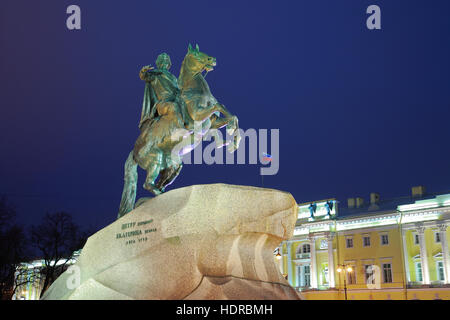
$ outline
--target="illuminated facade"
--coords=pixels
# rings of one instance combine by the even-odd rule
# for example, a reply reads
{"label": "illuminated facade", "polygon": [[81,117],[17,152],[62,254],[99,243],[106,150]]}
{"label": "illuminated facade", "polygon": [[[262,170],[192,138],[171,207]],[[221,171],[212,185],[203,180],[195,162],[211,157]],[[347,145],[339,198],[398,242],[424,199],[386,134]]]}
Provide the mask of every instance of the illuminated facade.
{"label": "illuminated facade", "polygon": [[299,290],[303,298],[310,299],[359,299],[450,299],[450,263],[449,259],[450,215],[450,194],[430,195],[426,196],[423,187],[415,187],[410,197],[385,201],[381,201],[378,194],[373,193],[369,203],[365,204],[363,198],[350,198],[346,208],[341,208],[335,198],[298,205],[298,219],[293,238],[280,244],[279,268],[293,287]]}
{"label": "illuminated facade", "polygon": [[[280,269],[291,285],[299,291],[301,296],[306,299],[345,299],[354,300],[441,299],[450,300],[450,259],[449,255],[450,223],[450,194],[425,195],[423,188],[413,188],[412,196],[393,200],[381,201],[378,194],[371,194],[369,203],[364,203],[363,198],[350,198],[345,208],[334,199],[328,199],[298,205],[298,217],[293,238],[281,243],[277,252]],[[12,299],[39,299],[43,281],[32,275],[39,274],[45,261],[37,260],[23,265],[27,272],[21,272],[19,277],[33,279],[18,289]],[[80,253],[79,250],[67,265],[75,263]]]}
{"label": "illuminated facade", "polygon": [[[42,289],[43,288],[44,280],[43,276],[41,272],[45,264],[45,260],[36,260],[26,263],[22,263],[17,272],[16,273],[16,283],[21,284],[17,288],[14,295],[13,294],[12,300],[39,300]],[[59,266],[65,264],[66,268],[76,262],[81,252],[81,250],[74,252],[72,258],[66,262],[66,259],[62,259],[57,262],[55,266]],[[54,261],[52,261],[53,266]]]}

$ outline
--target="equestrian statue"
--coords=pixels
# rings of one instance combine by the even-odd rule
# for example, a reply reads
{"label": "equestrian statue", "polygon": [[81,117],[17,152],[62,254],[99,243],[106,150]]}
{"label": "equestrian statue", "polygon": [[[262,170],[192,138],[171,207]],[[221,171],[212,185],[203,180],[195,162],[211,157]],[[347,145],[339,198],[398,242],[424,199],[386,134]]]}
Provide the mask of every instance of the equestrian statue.
{"label": "equestrian statue", "polygon": [[[171,64],[170,57],[165,53],[160,54],[156,61],[156,68],[149,66],[143,67],[139,74],[141,80],[145,81],[145,86],[142,110],[139,126],[140,134],[135,143],[134,149],[130,153],[125,163],[124,186],[119,210],[118,219],[133,210],[135,205],[137,181],[137,165],[145,170],[147,174],[143,187],[156,196],[164,192],[166,187],[174,182],[183,167],[182,156],[195,148],[207,134],[211,134],[215,141],[217,149],[226,146],[229,152],[234,152],[239,147],[240,137],[237,117],[233,115],[221,104],[214,98],[204,77],[203,72],[211,72],[216,64],[216,59],[200,51],[198,45],[194,48],[189,44],[188,51],[183,61],[178,79],[169,71]],[[218,134],[217,130],[226,126],[227,135],[231,137],[230,141],[223,141]]]}

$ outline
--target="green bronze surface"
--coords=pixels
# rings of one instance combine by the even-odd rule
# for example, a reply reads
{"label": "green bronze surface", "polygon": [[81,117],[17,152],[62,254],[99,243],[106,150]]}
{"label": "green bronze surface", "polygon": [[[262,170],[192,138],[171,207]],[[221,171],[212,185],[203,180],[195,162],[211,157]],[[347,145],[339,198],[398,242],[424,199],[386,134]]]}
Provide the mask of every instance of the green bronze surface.
{"label": "green bronze surface", "polygon": [[[139,125],[140,134],[125,163],[124,186],[119,211],[118,218],[133,210],[135,204],[137,180],[137,165],[146,170],[147,174],[143,187],[155,195],[161,194],[178,176],[182,168],[182,156],[195,148],[209,132],[212,135],[218,148],[226,146],[231,153],[239,147],[240,139],[238,124],[238,119],[214,98],[203,75],[203,71],[210,72],[216,64],[216,59],[204,53],[199,51],[198,45],[194,49],[190,44],[187,53],[183,61],[178,80],[169,70],[171,66],[170,57],[165,53],[160,54],[156,61],[156,68],[147,65],[141,69],[139,76],[145,83],[144,96],[141,117]],[[219,136],[216,130],[225,126],[228,134],[234,138],[231,142],[223,141]]]}

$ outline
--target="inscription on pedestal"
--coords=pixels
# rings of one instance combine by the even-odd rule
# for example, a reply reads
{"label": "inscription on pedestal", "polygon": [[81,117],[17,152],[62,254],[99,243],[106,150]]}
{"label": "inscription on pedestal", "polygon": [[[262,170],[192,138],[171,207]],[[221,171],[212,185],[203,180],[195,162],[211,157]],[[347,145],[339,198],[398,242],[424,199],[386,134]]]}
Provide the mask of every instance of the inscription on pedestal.
{"label": "inscription on pedestal", "polygon": [[132,244],[144,242],[148,240],[147,234],[157,231],[157,227],[151,228],[150,224],[153,223],[153,219],[137,222],[133,222],[125,223],[121,225],[121,232],[116,234],[116,240],[127,239],[124,245],[130,245]]}

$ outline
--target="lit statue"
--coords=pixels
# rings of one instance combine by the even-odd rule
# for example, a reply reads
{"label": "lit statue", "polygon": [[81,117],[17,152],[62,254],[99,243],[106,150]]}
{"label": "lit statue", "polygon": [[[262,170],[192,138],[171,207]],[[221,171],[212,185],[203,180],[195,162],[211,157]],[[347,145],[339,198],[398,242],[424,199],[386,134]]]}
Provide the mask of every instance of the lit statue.
{"label": "lit statue", "polygon": [[[214,98],[202,73],[212,71],[217,59],[199,51],[198,44],[194,50],[190,44],[188,51],[183,61],[178,80],[169,71],[171,64],[170,57],[165,53],[160,54],[156,61],[156,69],[150,66],[143,67],[139,74],[140,78],[146,82],[142,112],[139,127],[141,131],[133,149],[130,153],[125,164],[124,186],[119,211],[118,218],[133,210],[136,196],[137,176],[137,165],[146,170],[147,174],[143,187],[155,195],[161,194],[175,179],[182,169],[182,156],[188,153],[198,145],[206,134],[210,133],[214,139],[218,148],[228,145],[228,152],[234,152],[239,146],[240,138],[237,118],[229,113],[227,109]],[[224,127],[233,141],[223,141],[219,136],[216,129]]]}

